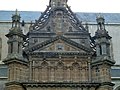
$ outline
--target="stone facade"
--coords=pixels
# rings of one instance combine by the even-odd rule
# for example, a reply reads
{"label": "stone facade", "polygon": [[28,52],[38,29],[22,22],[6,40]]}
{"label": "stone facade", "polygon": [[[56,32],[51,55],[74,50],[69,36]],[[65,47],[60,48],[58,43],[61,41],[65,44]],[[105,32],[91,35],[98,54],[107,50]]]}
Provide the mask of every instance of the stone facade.
{"label": "stone facade", "polygon": [[[120,34],[119,31],[120,33],[119,27],[120,29],[120,23],[116,23],[114,22],[112,23],[105,23],[106,31],[107,29],[109,33],[112,38],[113,50],[113,54],[115,62],[116,60],[116,65],[120,65],[120,61],[119,60],[120,56],[119,53],[120,55],[119,51],[120,49],[119,45],[120,43],[118,42],[118,38],[120,38]],[[9,21],[0,21],[0,28],[1,26],[0,31],[0,37],[2,40],[2,46],[1,51],[2,49],[1,55],[1,59],[0,63],[2,63],[2,60],[7,56],[8,50],[7,39],[8,41],[7,37],[4,36],[9,32],[10,27],[11,29],[11,24],[13,24]],[[91,34],[91,36],[94,36],[94,34],[97,28],[97,26],[96,22],[88,22],[88,25],[89,31]],[[26,35],[29,30],[29,28],[31,21],[25,21],[25,25],[21,27],[23,31],[24,35],[25,33]],[[85,27],[85,23],[83,20],[83,24]],[[23,12],[26,14],[28,13]],[[37,13],[35,12],[34,12],[35,14]],[[31,11],[30,13],[32,13]],[[109,14],[108,15],[109,17]],[[113,15],[114,17],[114,14]]]}
{"label": "stone facade", "polygon": [[100,16],[97,17],[97,29],[96,33],[93,38],[90,35],[87,24],[84,27],[77,17],[76,17],[67,4],[67,0],[50,0],[49,5],[44,12],[36,22],[31,24],[29,28],[29,32],[24,36],[21,26],[20,20],[20,16],[17,12],[12,17],[12,26],[9,32],[6,36],[8,39],[7,44],[8,42],[8,53],[7,57],[3,61],[8,67],[8,83],[6,83],[6,90],[42,90],[49,89],[47,90],[53,89],[57,90],[58,89],[67,90],[71,89],[76,90],[74,89],[85,90],[113,90],[114,85],[111,81],[111,68],[115,63],[112,56],[112,52],[111,37],[106,30],[104,17]]}

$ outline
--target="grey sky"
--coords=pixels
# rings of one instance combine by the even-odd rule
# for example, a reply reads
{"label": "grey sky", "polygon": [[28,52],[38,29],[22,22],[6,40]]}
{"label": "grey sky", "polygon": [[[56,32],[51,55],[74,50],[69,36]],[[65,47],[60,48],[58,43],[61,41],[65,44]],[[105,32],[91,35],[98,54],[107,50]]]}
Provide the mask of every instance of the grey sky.
{"label": "grey sky", "polygon": [[[120,13],[120,0],[68,0],[68,5],[71,6],[71,9],[76,12],[98,12],[102,13],[103,12],[107,12],[112,13],[110,12],[116,13]],[[46,7],[46,5],[48,5],[49,0],[1,0],[0,3],[0,10],[13,10],[18,9],[20,11],[44,11]]]}

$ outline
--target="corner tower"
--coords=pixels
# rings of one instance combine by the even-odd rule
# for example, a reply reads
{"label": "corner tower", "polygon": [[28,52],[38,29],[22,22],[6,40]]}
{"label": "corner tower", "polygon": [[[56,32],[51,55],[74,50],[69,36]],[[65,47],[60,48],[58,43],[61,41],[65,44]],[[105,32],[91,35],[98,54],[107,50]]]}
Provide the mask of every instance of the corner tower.
{"label": "corner tower", "polygon": [[8,39],[8,53],[7,57],[4,61],[4,62],[8,67],[8,79],[9,83],[6,84],[6,90],[24,90],[21,88],[23,87],[19,85],[21,84],[17,82],[28,80],[27,79],[27,61],[23,56],[23,52],[22,48],[23,42],[25,38],[25,35],[24,35],[20,26],[20,17],[21,19],[20,15],[18,15],[17,9],[15,13],[12,17],[12,27],[9,31],[9,32],[6,36]]}
{"label": "corner tower", "polygon": [[93,60],[92,66],[93,70],[93,77],[96,77],[92,79],[95,80],[102,83],[101,84],[101,85],[99,89],[97,90],[113,90],[113,85],[115,85],[111,83],[111,65],[112,67],[115,63],[115,60],[114,62],[113,57],[111,53],[112,53],[111,50],[112,52],[111,38],[112,38],[108,33],[108,31],[106,31],[105,26],[105,20],[103,16],[99,15],[96,20],[97,22],[97,30],[94,37],[95,41],[96,49],[96,58],[97,59]]}

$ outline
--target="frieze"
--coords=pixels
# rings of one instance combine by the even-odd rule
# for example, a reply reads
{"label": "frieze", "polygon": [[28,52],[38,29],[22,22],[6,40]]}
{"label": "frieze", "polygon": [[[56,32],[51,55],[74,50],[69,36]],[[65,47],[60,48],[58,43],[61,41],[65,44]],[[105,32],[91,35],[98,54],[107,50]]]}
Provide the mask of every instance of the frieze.
{"label": "frieze", "polygon": [[102,84],[100,83],[95,82],[97,83],[93,82],[95,83],[86,82],[77,83],[73,82],[75,83],[71,82],[72,83],[63,82],[59,83],[61,82],[48,82],[44,83],[44,82],[39,83],[31,82],[32,83],[28,82],[30,83],[22,83],[24,86],[29,87],[98,87]]}

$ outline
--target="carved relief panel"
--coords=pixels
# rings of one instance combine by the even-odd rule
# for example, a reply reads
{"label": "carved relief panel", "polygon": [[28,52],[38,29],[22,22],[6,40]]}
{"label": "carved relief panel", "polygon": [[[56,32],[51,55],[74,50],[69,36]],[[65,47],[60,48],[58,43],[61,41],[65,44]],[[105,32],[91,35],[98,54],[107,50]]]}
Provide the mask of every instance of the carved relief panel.
{"label": "carved relief panel", "polygon": [[[78,60],[78,61],[71,60],[70,58],[66,59],[55,59],[51,60],[53,59],[47,60],[34,60],[32,63],[32,80],[38,82],[62,82],[64,81],[69,82],[73,81],[71,82],[77,82],[88,81],[88,65],[83,64],[82,61]],[[86,62],[87,64],[87,61],[84,61],[84,63]]]}

